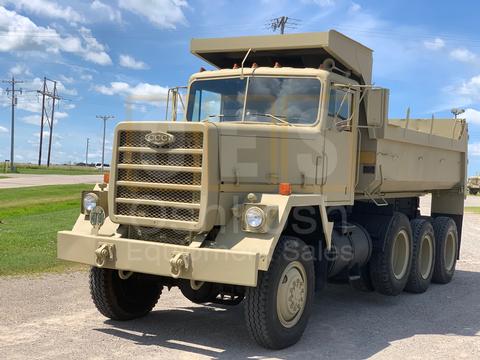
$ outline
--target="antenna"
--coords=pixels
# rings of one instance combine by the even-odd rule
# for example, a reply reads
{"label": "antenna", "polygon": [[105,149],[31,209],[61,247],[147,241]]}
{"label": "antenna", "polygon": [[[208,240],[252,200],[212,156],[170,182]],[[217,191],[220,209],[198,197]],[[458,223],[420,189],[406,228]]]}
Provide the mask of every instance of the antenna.
{"label": "antenna", "polygon": [[291,18],[286,16],[283,16],[272,19],[271,19],[269,23],[267,23],[266,27],[274,32],[280,31],[280,34],[284,35],[286,27],[288,29],[295,29],[299,26],[300,20]]}

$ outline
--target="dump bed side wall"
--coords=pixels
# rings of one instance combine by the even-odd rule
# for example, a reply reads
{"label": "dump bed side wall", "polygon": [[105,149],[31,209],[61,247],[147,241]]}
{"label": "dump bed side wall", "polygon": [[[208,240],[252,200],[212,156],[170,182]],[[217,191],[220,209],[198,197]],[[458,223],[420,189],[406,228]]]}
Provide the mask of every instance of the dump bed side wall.
{"label": "dump bed side wall", "polygon": [[467,152],[467,130],[464,123],[455,129],[454,120],[438,120],[437,133],[450,133],[457,135],[448,137],[427,133],[424,129],[428,128],[429,124],[423,125],[422,131],[389,124],[379,131],[362,131],[362,140],[360,162],[358,178],[357,193],[379,193],[424,192],[438,190],[458,189],[463,191],[466,180]]}

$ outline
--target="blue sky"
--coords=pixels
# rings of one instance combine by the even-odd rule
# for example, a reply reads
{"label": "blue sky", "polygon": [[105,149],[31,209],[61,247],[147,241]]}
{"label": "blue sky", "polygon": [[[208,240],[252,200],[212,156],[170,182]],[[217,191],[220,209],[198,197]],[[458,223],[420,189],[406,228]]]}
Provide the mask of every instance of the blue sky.
{"label": "blue sky", "polygon": [[[26,82],[20,85],[24,90],[39,90],[43,76],[58,80],[59,92],[66,100],[60,102],[54,133],[53,163],[84,162],[86,137],[91,137],[90,162],[100,161],[102,125],[95,115],[109,114],[117,117],[108,124],[107,159],[111,151],[111,136],[114,123],[125,119],[146,120],[163,119],[165,110],[163,102],[168,87],[186,84],[189,75],[206,65],[189,53],[189,42],[192,37],[238,36],[269,33],[264,25],[271,18],[284,15],[301,20],[300,25],[290,32],[325,31],[333,27],[374,49],[374,83],[391,89],[390,117],[403,117],[409,105],[414,117],[449,116],[451,107],[464,107],[470,126],[470,175],[480,172],[480,39],[478,29],[478,16],[480,5],[477,1],[457,1],[454,7],[451,2],[427,1],[273,0],[245,0],[241,2],[206,0],[120,0],[110,1],[0,0],[0,78],[5,79],[13,75]],[[34,91],[19,94],[16,127],[16,160],[23,162],[37,161],[40,100]],[[9,159],[10,129],[10,108],[7,93],[0,92],[0,160]],[[153,104],[139,99],[144,95],[153,95],[160,100]]]}

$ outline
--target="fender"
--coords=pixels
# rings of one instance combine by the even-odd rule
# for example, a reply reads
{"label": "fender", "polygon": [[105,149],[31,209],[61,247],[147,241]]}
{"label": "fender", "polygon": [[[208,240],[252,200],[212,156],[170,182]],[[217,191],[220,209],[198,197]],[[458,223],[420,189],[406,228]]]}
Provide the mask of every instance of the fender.
{"label": "fender", "polygon": [[285,226],[292,208],[300,206],[319,206],[320,213],[327,249],[331,249],[331,240],[333,227],[333,223],[328,221],[325,203],[325,197],[321,195],[300,194],[287,196],[276,194],[262,194],[257,196],[258,199],[257,204],[273,206],[278,207],[277,219],[267,233],[256,233],[243,231],[241,226],[240,219],[236,217],[232,217],[228,223],[222,228],[216,238],[216,247],[246,252],[257,253],[259,261],[258,266],[259,270],[267,271],[276,246]]}

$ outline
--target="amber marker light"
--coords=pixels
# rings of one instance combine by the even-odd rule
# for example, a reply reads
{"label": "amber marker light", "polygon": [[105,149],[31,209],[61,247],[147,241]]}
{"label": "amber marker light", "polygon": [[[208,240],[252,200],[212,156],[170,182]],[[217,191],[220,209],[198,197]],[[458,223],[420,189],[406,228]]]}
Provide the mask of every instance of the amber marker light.
{"label": "amber marker light", "polygon": [[107,172],[103,174],[103,183],[108,184],[110,179],[110,174],[111,173]]}
{"label": "amber marker light", "polygon": [[279,186],[279,194],[284,195],[290,195],[292,192],[292,187],[291,183],[280,183]]}

